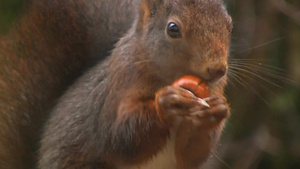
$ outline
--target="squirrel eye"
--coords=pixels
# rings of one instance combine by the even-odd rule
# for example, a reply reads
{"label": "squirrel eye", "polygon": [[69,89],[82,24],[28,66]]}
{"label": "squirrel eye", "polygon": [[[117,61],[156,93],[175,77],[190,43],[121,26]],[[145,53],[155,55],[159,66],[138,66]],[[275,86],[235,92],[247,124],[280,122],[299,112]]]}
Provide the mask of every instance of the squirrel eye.
{"label": "squirrel eye", "polygon": [[178,26],[173,22],[170,22],[168,25],[167,30],[167,34],[172,38],[180,38],[181,36],[180,30]]}

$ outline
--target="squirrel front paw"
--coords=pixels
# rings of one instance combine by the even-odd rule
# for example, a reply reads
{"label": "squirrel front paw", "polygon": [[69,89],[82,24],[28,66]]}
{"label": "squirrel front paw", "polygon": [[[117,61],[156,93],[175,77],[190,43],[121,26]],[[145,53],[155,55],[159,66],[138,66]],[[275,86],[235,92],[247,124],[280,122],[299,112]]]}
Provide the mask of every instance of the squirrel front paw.
{"label": "squirrel front paw", "polygon": [[201,79],[190,76],[186,76],[174,82],[172,86],[168,86],[158,91],[155,98],[155,107],[158,115],[165,124],[169,124],[171,128],[176,130],[175,139],[175,149],[177,169],[197,169],[202,166],[209,156],[210,152],[214,147],[219,139],[221,131],[225,121],[229,115],[229,107],[223,95],[218,97],[210,95],[209,89],[207,83],[201,83]]}
{"label": "squirrel front paw", "polygon": [[168,86],[160,90],[156,93],[156,98],[155,103],[158,114],[163,120],[173,119],[175,117],[183,117],[192,121],[196,125],[200,125],[208,127],[211,126],[215,126],[219,124],[219,122],[228,117],[229,113],[229,107],[225,101],[224,97],[220,98],[215,96],[210,97],[210,90],[206,81],[203,81],[201,78],[189,75],[186,75],[176,80],[172,85],[173,86]]}
{"label": "squirrel front paw", "polygon": [[176,157],[177,161],[178,169],[199,169],[205,162],[209,156],[212,150],[216,145],[219,139],[221,131],[223,127],[225,121],[229,115],[229,107],[223,99],[216,97],[213,97],[205,99],[210,106],[210,108],[202,109],[196,106],[190,110],[192,112],[190,116],[186,116],[184,120],[180,124],[177,130],[176,137],[176,142],[175,146],[176,150]]}
{"label": "squirrel front paw", "polygon": [[156,92],[155,105],[156,109],[159,116],[162,120],[168,123],[172,123],[175,119],[186,119],[193,122],[197,126],[213,127],[218,125],[221,121],[229,116],[229,108],[227,104],[223,98],[215,97],[210,97],[203,99],[198,98],[191,92],[185,89],[180,88],[176,87],[168,86]]}
{"label": "squirrel front paw", "polygon": [[205,109],[201,108],[203,107],[196,106],[189,110],[191,111],[190,116],[187,116],[186,119],[192,121],[194,125],[209,128],[218,126],[220,123],[221,122],[229,116],[229,108],[228,104],[224,101],[224,99],[217,97],[211,97],[203,99],[209,104],[210,107]]}
{"label": "squirrel front paw", "polygon": [[[157,112],[160,118],[167,124],[177,129],[175,138],[175,150],[177,165],[177,169],[197,169],[205,162],[214,146],[218,140],[220,135],[220,132],[225,120],[229,115],[229,108],[226,102],[223,98],[215,97],[209,97],[204,99],[200,99],[191,92],[185,89],[169,86],[167,86],[156,93],[155,103]],[[200,102],[199,99],[204,101],[211,107],[208,107]]]}
{"label": "squirrel front paw", "polygon": [[159,117],[164,121],[169,124],[176,119],[180,119],[184,118],[188,116],[196,116],[198,111],[199,112],[205,112],[205,110],[209,107],[204,100],[201,99],[197,97],[191,92],[185,89],[178,87],[168,86],[164,88],[163,88],[156,93],[155,103],[155,107]]}

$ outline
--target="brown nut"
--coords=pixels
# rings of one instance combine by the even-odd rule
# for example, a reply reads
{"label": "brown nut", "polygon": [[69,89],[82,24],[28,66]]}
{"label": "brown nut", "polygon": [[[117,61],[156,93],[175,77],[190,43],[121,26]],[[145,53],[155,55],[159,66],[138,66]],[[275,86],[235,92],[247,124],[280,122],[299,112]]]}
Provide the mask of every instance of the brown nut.
{"label": "brown nut", "polygon": [[188,75],[186,75],[176,80],[172,85],[174,87],[181,87],[185,89],[190,91],[196,96],[203,99],[204,98],[209,97],[209,90],[207,82],[203,81],[201,80],[203,79],[194,76]]}

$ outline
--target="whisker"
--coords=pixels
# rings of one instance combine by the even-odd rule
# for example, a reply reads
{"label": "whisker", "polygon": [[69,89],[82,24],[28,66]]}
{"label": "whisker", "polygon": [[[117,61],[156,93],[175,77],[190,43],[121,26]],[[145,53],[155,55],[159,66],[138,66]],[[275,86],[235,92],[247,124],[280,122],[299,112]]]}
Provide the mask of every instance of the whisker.
{"label": "whisker", "polygon": [[134,62],[134,64],[142,64],[152,62],[154,61],[149,59],[147,60],[145,60]]}
{"label": "whisker", "polygon": [[244,53],[248,51],[262,47],[270,44],[276,42],[280,40],[285,39],[285,37],[280,37],[282,38],[278,38],[267,42],[257,46],[244,50],[238,53],[240,54]]}
{"label": "whisker", "polygon": [[[228,78],[227,81],[228,79],[228,85],[231,86],[231,84],[233,88],[238,89],[238,87],[234,82],[232,79]],[[232,76],[232,72],[228,71],[227,75],[228,73],[228,76]]]}
{"label": "whisker", "polygon": [[288,82],[289,79],[284,77],[285,74],[277,71],[275,70],[270,69],[258,66],[259,65],[255,65],[239,64],[232,64],[231,67],[237,67],[242,68],[249,69],[249,71],[260,73],[262,73],[262,75],[266,75],[271,78],[273,78],[277,80],[282,80],[284,83],[287,79]]}
{"label": "whisker", "polygon": [[274,62],[274,60],[268,59],[259,59],[255,58],[251,59],[239,58],[235,58],[229,57],[229,61],[254,61],[252,62],[262,61],[266,62],[266,61],[270,62]]}
{"label": "whisker", "polygon": [[232,167],[218,156],[215,152],[216,151],[212,151],[212,153],[216,158],[218,160],[227,167],[227,168],[232,169]]}
{"label": "whisker", "polygon": [[276,70],[274,70],[271,68],[270,68],[263,66],[251,64],[246,64],[240,63],[238,64],[232,64],[232,66],[246,68],[253,71],[256,71],[268,76],[269,77],[274,79],[275,80],[279,80],[283,82],[288,84],[295,85],[295,82],[294,82],[288,78],[287,78],[283,76],[287,76],[286,73],[283,73]]}
{"label": "whisker", "polygon": [[244,68],[239,67],[231,65],[230,69],[232,69],[242,71],[250,74],[266,82],[275,86],[279,88],[284,88],[279,85],[273,82],[269,81],[267,81],[269,80],[259,75]]}
{"label": "whisker", "polygon": [[244,81],[236,74],[235,73],[237,72],[232,72],[232,69],[231,71],[232,73],[230,74],[232,75],[231,78],[233,79],[246,89],[251,91],[252,92],[257,96],[264,102],[268,105],[270,105],[270,103],[265,99],[260,95],[262,94],[260,94],[251,86],[246,83],[245,85],[242,81]]}
{"label": "whisker", "polygon": [[281,72],[284,74],[286,74],[286,70],[282,68],[265,63],[268,62],[275,62],[271,60],[261,59],[229,59],[228,64],[234,64],[232,63],[241,64],[250,64],[258,66],[263,66],[261,67],[269,68],[276,71]]}
{"label": "whisker", "polygon": [[232,62],[228,64],[244,65],[258,66],[262,68],[266,68],[266,69],[278,72],[284,74],[286,74],[286,71],[284,69],[274,66],[266,64],[259,62],[260,63],[254,62]]}
{"label": "whisker", "polygon": [[236,81],[242,86],[246,88],[247,89],[249,87],[251,87],[245,84],[244,83],[243,79],[237,74],[235,73],[237,72],[232,72],[231,70],[231,77]]}
{"label": "whisker", "polygon": [[239,60],[229,60],[228,63],[229,65],[234,64],[236,64],[241,65],[239,64],[248,65],[260,66],[266,68],[267,68],[274,71],[279,72],[283,74],[286,74],[286,70],[282,68],[276,67],[278,66],[273,66],[270,64],[265,64],[266,60],[252,60],[252,61],[241,59],[237,59]]}
{"label": "whisker", "polygon": [[[274,96],[276,96],[275,92],[273,91],[269,88],[268,88],[264,85],[260,83],[257,83],[257,85],[258,85],[262,88],[269,93]],[[254,78],[246,75],[240,72],[235,72],[236,74],[242,76],[247,79],[250,80],[254,80]]]}

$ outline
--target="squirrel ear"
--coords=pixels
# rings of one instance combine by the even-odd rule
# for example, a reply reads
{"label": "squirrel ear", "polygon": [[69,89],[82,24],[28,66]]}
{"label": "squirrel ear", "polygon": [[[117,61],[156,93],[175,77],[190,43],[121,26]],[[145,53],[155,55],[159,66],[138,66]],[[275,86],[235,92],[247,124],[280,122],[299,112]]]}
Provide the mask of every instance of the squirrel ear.
{"label": "squirrel ear", "polygon": [[140,9],[138,25],[139,29],[142,29],[143,25],[145,25],[149,19],[155,15],[157,11],[157,7],[158,3],[162,1],[163,0],[141,0]]}

